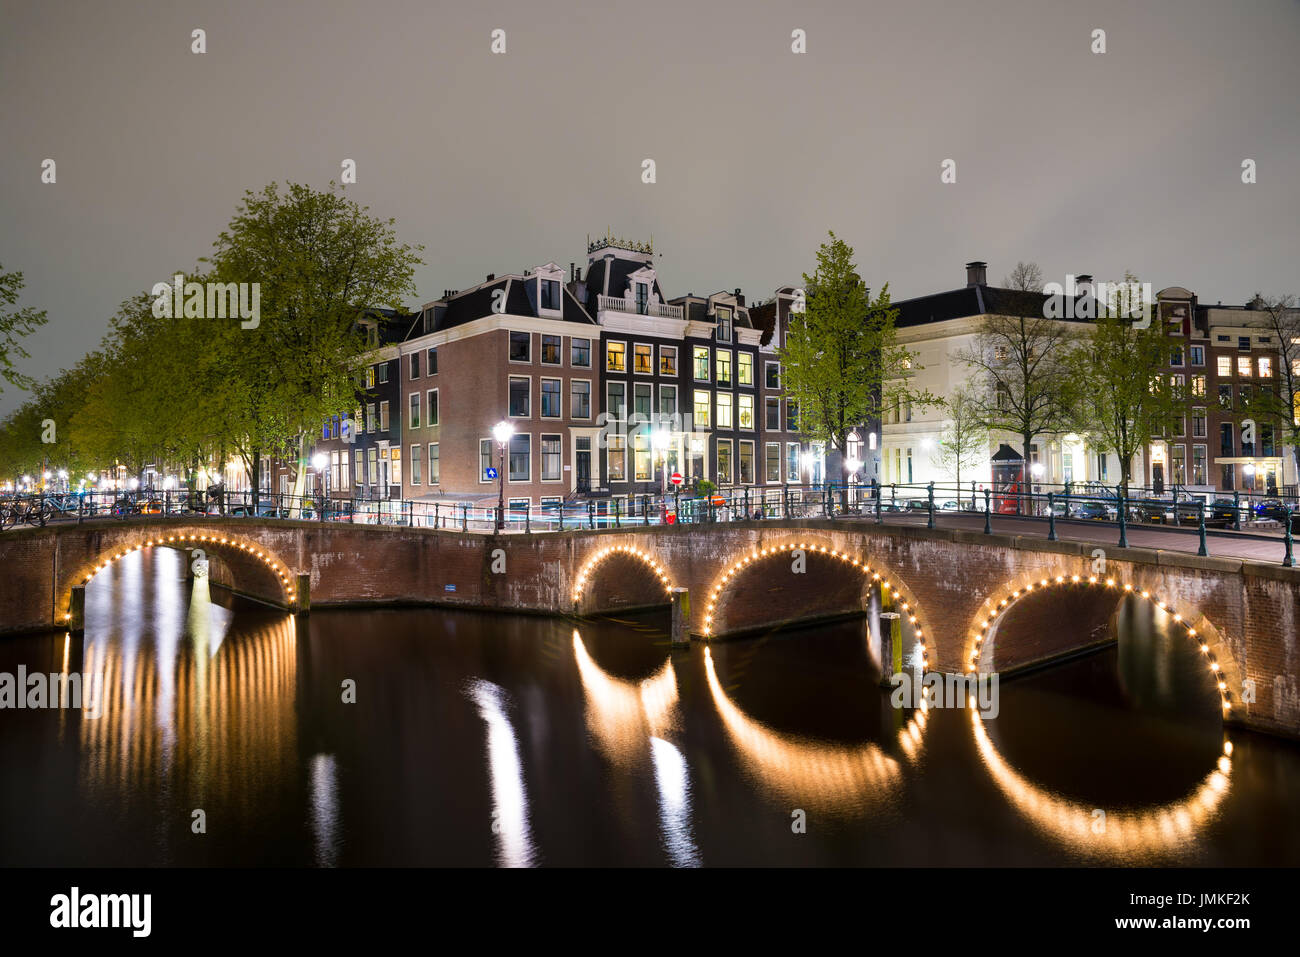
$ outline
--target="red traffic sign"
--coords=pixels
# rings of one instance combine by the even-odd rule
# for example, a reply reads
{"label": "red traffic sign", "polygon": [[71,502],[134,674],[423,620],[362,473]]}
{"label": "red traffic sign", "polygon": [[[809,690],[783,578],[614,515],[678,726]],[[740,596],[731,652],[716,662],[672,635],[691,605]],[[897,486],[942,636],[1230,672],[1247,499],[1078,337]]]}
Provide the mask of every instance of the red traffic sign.
{"label": "red traffic sign", "polygon": [[680,472],[673,472],[670,477],[670,482],[675,486],[680,486],[683,482],[683,477]]}

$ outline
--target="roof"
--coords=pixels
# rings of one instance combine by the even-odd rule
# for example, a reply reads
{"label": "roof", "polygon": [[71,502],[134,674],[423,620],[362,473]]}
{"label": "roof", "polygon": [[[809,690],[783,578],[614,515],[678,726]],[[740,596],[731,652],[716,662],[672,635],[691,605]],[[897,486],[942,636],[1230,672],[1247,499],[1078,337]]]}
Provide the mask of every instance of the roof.
{"label": "roof", "polygon": [[540,315],[537,284],[531,281],[536,276],[503,275],[476,287],[430,304],[427,308],[434,310],[435,318],[433,328],[425,330],[419,322],[411,324],[406,338],[415,338],[428,332],[449,329],[493,314],[494,294],[500,290],[504,295],[505,314],[593,324],[594,320],[572,294],[566,284],[561,281],[561,316]]}
{"label": "roof", "polygon": [[[1046,315],[1045,306],[1050,297],[1045,293],[1010,289],[981,284],[891,303],[898,313],[895,325],[900,328],[987,314],[1041,318]],[[1087,322],[1086,318],[1063,320]]]}

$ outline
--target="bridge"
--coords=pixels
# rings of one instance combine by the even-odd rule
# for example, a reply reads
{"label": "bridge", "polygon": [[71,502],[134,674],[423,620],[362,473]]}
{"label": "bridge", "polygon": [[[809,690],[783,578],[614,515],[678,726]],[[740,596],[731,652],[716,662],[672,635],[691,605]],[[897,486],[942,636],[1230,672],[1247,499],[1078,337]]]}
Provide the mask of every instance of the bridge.
{"label": "bridge", "polygon": [[907,667],[950,673],[1014,673],[1109,641],[1107,624],[1125,598],[1182,634],[1202,660],[1219,694],[1226,722],[1300,737],[1300,648],[1297,643],[1299,569],[1247,557],[1201,556],[1176,548],[1116,546],[950,526],[883,524],[851,519],[789,519],[554,532],[546,535],[485,535],[452,530],[243,518],[141,517],[18,530],[0,536],[0,633],[84,627],[84,594],[98,573],[128,554],[147,548],[175,548],[204,561],[212,583],[297,614],[316,608],[411,604],[500,612],[587,616],[654,607],[673,607],[675,638],[716,640],[791,624],[869,614],[873,651],[885,674]]}

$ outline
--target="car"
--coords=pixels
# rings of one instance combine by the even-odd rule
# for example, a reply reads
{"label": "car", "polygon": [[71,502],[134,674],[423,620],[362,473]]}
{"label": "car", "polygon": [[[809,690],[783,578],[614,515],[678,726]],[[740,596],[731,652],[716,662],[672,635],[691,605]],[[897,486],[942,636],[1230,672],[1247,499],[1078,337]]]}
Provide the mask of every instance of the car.
{"label": "car", "polygon": [[1129,512],[1131,520],[1136,521],[1157,524],[1165,524],[1169,518],[1169,504],[1161,500],[1147,499],[1140,499],[1130,503]]}
{"label": "car", "polygon": [[1288,513],[1288,507],[1279,499],[1263,499],[1253,504],[1252,511],[1256,519],[1271,520],[1280,522],[1285,520]]}
{"label": "car", "polygon": [[929,503],[928,499],[909,499],[906,504],[906,511],[914,511],[929,512]]}
{"label": "car", "polygon": [[1114,508],[1099,501],[1087,501],[1077,504],[1074,513],[1075,517],[1087,520],[1107,520],[1113,517],[1115,513]]}
{"label": "car", "polygon": [[955,511],[967,507],[964,503],[960,504],[954,500],[947,500],[942,503],[940,507],[942,510],[949,511]]}
{"label": "car", "polygon": [[1231,527],[1237,520],[1239,513],[1238,505],[1232,499],[1220,498],[1211,502],[1206,508],[1205,525],[1226,528]]}
{"label": "car", "polygon": [[1174,516],[1175,524],[1182,525],[1199,525],[1202,516],[1205,512],[1205,506],[1202,500],[1195,498],[1177,502],[1174,507]]}

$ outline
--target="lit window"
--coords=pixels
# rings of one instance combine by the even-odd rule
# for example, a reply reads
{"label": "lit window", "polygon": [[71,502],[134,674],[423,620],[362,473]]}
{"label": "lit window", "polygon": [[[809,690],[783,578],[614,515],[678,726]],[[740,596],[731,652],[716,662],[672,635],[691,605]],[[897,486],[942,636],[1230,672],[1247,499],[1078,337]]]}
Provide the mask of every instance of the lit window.
{"label": "lit window", "polygon": [[1259,377],[1264,378],[1272,378],[1272,358],[1261,356],[1258,360],[1258,369]]}
{"label": "lit window", "polygon": [[1220,377],[1231,377],[1231,357],[1221,355],[1217,357],[1217,372]]}
{"label": "lit window", "polygon": [[1248,356],[1242,356],[1238,358],[1237,368],[1239,377],[1252,377],[1252,359]]}
{"label": "lit window", "polygon": [[710,392],[698,389],[694,394],[694,429],[709,428],[710,416]]}
{"label": "lit window", "polygon": [[607,343],[607,371],[616,372],[622,372],[626,371],[625,356],[626,347],[625,343],[612,341]]}

